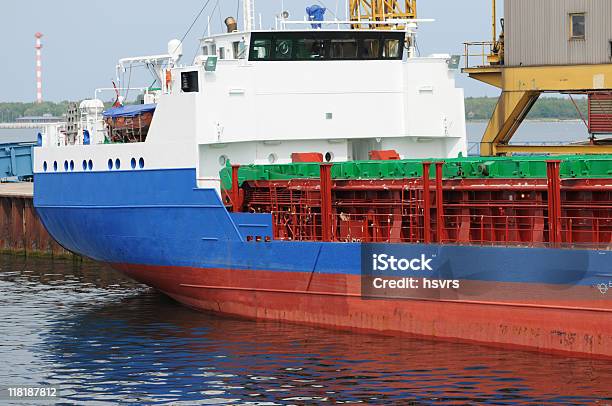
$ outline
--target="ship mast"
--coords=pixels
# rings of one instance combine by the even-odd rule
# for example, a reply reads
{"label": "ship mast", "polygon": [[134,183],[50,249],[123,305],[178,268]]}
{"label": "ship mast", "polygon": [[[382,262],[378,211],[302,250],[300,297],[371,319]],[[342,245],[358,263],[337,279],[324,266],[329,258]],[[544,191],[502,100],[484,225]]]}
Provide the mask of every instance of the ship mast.
{"label": "ship mast", "polygon": [[252,30],[254,26],[255,16],[255,0],[243,0],[243,10],[244,32],[248,32]]}

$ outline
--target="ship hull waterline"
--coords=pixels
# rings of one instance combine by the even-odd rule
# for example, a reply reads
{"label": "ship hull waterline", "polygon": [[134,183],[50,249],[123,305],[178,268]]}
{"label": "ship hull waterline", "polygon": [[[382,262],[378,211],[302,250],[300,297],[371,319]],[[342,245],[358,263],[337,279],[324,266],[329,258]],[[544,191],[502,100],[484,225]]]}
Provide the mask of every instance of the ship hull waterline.
{"label": "ship hull waterline", "polygon": [[[156,289],[184,305],[197,310],[255,319],[314,325],[334,329],[390,335],[403,335],[447,341],[483,344],[489,346],[520,349],[554,354],[612,359],[612,309],[599,308],[597,302],[581,303],[567,302],[563,304],[542,301],[538,303],[500,302],[406,299],[393,300],[364,298],[359,294],[361,278],[353,275],[318,275],[313,278],[310,273],[252,271],[145,266],[122,264],[110,264],[113,268],[136,280]],[[300,291],[299,285],[306,287]]]}

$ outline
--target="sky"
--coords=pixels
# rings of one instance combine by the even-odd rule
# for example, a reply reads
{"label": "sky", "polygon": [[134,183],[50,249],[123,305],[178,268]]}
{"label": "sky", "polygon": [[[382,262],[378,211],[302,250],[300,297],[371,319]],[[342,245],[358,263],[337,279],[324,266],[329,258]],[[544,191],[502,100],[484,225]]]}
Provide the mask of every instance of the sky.
{"label": "sky", "polygon": [[[5,0],[0,3],[0,33],[4,55],[0,64],[0,77],[4,79],[0,89],[0,102],[30,102],[36,99],[34,34],[38,31],[43,32],[43,98],[48,101],[77,100],[93,97],[95,88],[110,86],[115,74],[116,61],[123,57],[166,53],[167,43],[170,39],[183,37],[207,0],[86,0]],[[434,23],[423,23],[419,25],[418,44],[421,55],[436,53],[463,54],[463,41],[491,40],[491,0],[452,1],[446,0],[418,0],[418,18],[435,18]],[[265,29],[273,26],[275,17],[283,8],[290,12],[291,19],[303,20],[306,5],[323,4],[328,8],[327,19],[336,14],[343,20],[345,0],[255,0],[257,13],[262,13]],[[197,49],[197,38],[203,36],[209,15],[213,33],[222,31],[222,20],[229,15],[236,16],[238,0],[209,0],[209,4],[184,41],[185,60],[192,60]],[[499,93],[496,89],[460,75],[456,83],[465,89],[466,96],[494,96]],[[132,85],[150,85],[138,77]],[[504,1],[498,0],[499,19]]]}

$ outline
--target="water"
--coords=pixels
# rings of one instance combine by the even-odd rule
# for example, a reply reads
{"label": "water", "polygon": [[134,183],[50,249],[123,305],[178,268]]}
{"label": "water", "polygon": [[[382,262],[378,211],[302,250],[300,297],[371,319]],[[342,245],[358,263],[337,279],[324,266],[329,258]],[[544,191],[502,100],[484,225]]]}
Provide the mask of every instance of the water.
{"label": "water", "polygon": [[60,385],[61,402],[84,404],[126,403],[219,404],[324,404],[345,403],[396,404],[400,402],[447,404],[483,403],[496,404],[575,404],[612,404],[612,362],[545,355],[470,345],[342,332],[290,324],[244,320],[195,312],[98,264],[0,256],[0,329],[3,339],[0,345],[0,385]]}
{"label": "water", "polygon": [[[512,143],[555,143],[557,144],[580,141],[586,141],[589,136],[586,126],[582,121],[524,121],[512,139]],[[467,130],[468,142],[480,142],[488,123],[486,122],[467,122]]]}
{"label": "water", "polygon": [[[582,121],[524,121],[518,130],[511,140],[510,144],[541,144],[546,145],[565,144],[573,142],[582,142],[588,140],[589,136],[586,126]],[[468,145],[468,155],[479,155],[479,144],[486,129],[488,122],[468,122],[466,126]]]}

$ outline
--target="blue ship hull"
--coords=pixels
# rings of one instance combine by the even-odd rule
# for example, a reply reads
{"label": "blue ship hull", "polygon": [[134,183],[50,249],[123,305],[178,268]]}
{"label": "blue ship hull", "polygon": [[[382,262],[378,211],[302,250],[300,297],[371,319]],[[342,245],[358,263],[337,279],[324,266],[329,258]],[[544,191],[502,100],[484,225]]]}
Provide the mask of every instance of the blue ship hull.
{"label": "blue ship hull", "polygon": [[[391,244],[332,243],[264,240],[273,235],[271,215],[267,214],[229,213],[214,189],[197,189],[195,168],[169,170],[136,170],[105,172],[35,174],[35,205],[44,226],[58,242],[71,251],[108,264],[192,307],[247,316],[312,323],[336,327],[395,332],[600,356],[612,356],[612,292],[608,295],[597,287],[608,286],[612,280],[612,252],[600,250],[575,250],[540,248]],[[386,291],[373,295],[364,294],[364,283],[369,283],[372,276],[363,269],[375,251],[411,258],[431,257],[432,269],[427,278],[462,281],[464,290],[412,291],[405,296]],[[539,327],[548,338],[555,332],[591,337],[558,344],[552,339],[522,337],[515,329]],[[460,312],[469,330],[457,325],[444,310],[471,305]],[[506,319],[513,331],[504,333],[497,316],[511,310]],[[406,317],[414,318],[417,311],[431,312],[430,316],[415,323],[406,321]],[[261,241],[248,241],[247,236],[262,236]],[[579,323],[580,319],[590,321],[588,327]]]}

